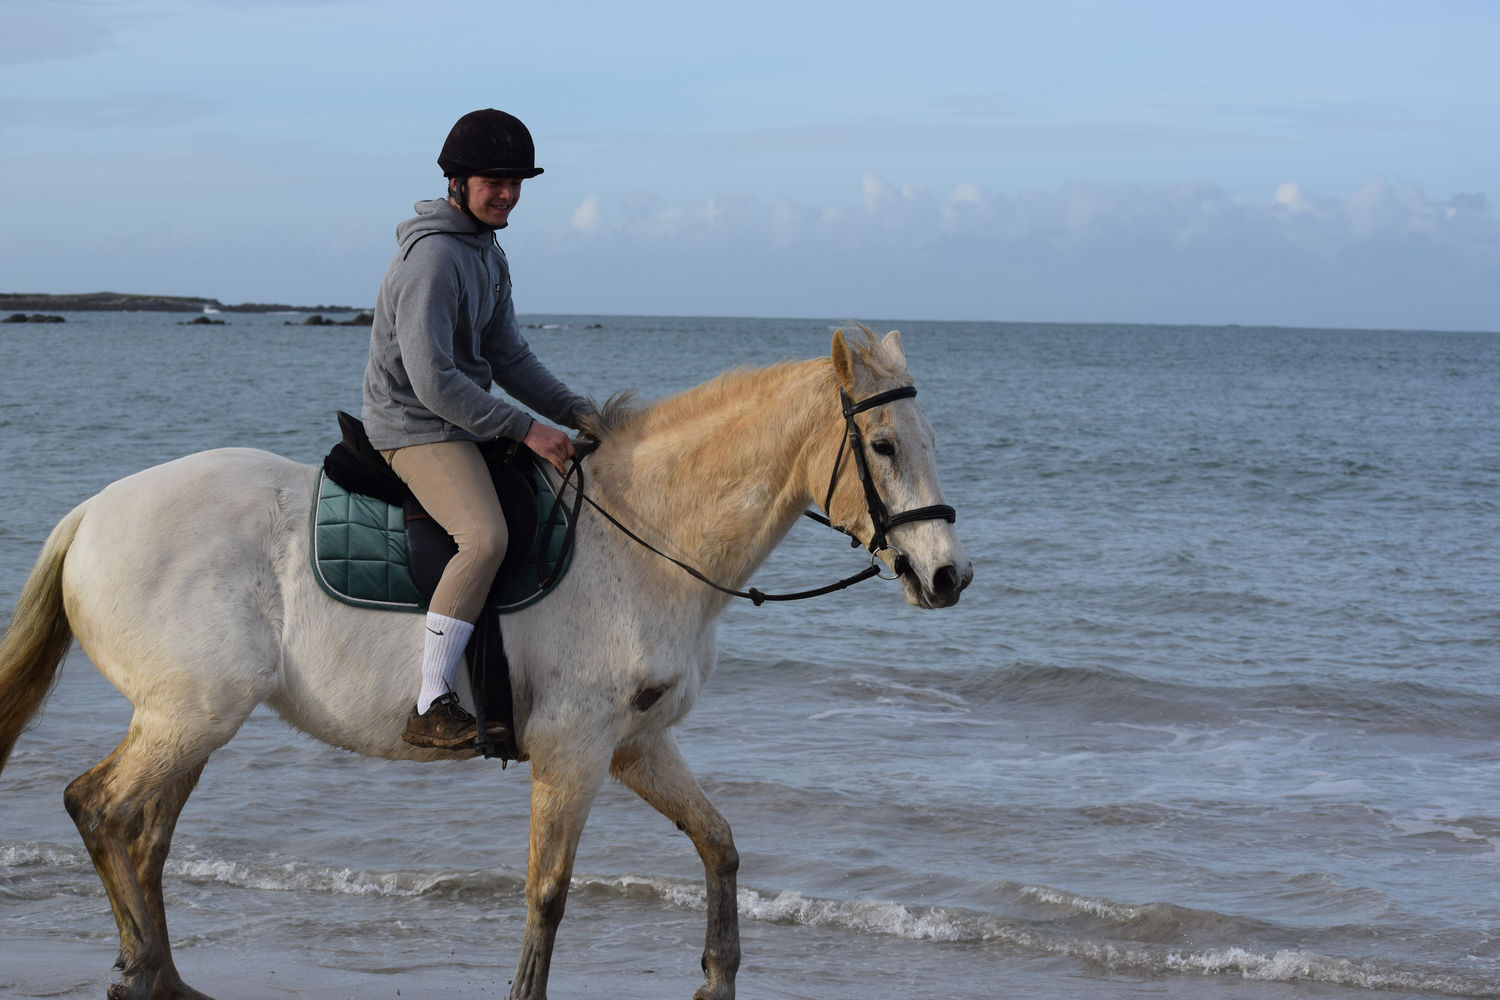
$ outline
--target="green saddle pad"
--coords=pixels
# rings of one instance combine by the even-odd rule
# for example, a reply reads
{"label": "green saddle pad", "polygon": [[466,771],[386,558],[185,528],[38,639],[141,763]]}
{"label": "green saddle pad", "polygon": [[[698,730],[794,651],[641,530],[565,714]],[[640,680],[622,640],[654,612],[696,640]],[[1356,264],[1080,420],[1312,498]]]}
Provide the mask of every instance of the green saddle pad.
{"label": "green saddle pad", "polygon": [[[408,567],[403,509],[380,500],[345,490],[320,470],[313,513],[311,559],[314,575],[324,591],[341,602],[360,607],[393,611],[425,612],[429,603],[412,581]],[[498,607],[500,614],[516,612],[539,601],[562,579],[571,563],[571,546],[564,550],[569,511],[561,504],[541,470],[533,463],[528,475],[537,495],[538,525],[531,544],[530,557],[501,584]],[[551,579],[547,589],[539,589],[539,581]]]}

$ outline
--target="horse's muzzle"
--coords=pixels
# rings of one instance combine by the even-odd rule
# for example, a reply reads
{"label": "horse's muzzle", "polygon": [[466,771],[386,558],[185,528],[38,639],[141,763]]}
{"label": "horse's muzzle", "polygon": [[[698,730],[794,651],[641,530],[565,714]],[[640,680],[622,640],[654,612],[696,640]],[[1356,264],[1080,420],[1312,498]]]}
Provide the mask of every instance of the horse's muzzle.
{"label": "horse's muzzle", "polygon": [[949,607],[957,603],[963,590],[971,583],[973,576],[972,563],[965,560],[962,567],[952,563],[945,564],[934,571],[930,582],[920,579],[916,573],[909,570],[901,576],[906,589],[909,603],[927,609],[937,609]]}

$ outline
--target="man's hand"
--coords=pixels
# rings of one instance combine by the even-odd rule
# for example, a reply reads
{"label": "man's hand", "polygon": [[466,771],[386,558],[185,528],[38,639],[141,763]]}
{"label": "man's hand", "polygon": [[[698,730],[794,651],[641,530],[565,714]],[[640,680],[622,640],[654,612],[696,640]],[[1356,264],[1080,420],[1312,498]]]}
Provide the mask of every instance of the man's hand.
{"label": "man's hand", "polygon": [[566,464],[574,452],[571,439],[563,432],[534,420],[523,439],[522,443],[537,455],[551,463],[560,473],[567,474]]}

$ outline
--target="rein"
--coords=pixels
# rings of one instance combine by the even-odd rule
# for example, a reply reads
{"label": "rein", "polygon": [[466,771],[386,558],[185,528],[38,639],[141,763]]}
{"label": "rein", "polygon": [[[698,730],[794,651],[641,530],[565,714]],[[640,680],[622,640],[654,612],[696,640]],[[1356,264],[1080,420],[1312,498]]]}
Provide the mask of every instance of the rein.
{"label": "rein", "polygon": [[[891,549],[897,553],[893,563],[897,578],[910,570],[906,553],[889,545],[886,532],[898,525],[919,520],[940,519],[955,523],[957,510],[948,505],[932,505],[890,515],[870,475],[862,437],[854,420],[856,414],[901,399],[916,397],[917,391],[912,385],[877,393],[855,404],[841,388],[840,399],[847,429],[834,464],[824,508],[829,512],[846,448],[853,454],[873,528],[871,540],[866,546],[871,555],[871,564],[863,570],[826,586],[786,594],[768,594],[754,587],[741,591],[717,583],[692,566],[658,549],[627,527],[585,493],[582,462],[598,445],[597,441],[576,451],[569,470],[558,487],[558,498],[575,474],[573,516],[563,543],[564,552],[571,547],[578,514],[584,501],[628,538],[652,553],[674,564],[708,587],[727,596],[749,600],[757,607],[765,603],[802,600],[833,593],[880,574],[877,558],[880,551]],[[861,543],[847,527],[808,509],[805,516],[850,537],[855,548]]]}

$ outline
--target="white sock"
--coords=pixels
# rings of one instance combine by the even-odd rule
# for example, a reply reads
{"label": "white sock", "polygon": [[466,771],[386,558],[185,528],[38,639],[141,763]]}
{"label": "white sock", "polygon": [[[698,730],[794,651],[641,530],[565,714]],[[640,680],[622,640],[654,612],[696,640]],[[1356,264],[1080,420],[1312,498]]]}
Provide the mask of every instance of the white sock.
{"label": "white sock", "polygon": [[417,702],[418,714],[426,713],[433,700],[450,691],[457,668],[474,628],[473,624],[430,612],[426,615],[426,634],[423,653],[421,690]]}

